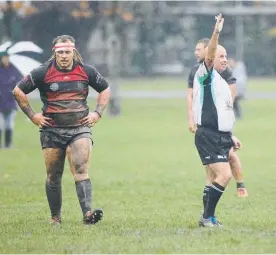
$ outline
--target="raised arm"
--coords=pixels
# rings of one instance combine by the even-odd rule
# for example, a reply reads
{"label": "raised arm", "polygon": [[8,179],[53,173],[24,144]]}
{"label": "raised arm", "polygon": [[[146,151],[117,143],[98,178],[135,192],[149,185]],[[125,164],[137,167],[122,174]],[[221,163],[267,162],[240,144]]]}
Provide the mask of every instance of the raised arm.
{"label": "raised arm", "polygon": [[214,30],[212,36],[208,45],[206,54],[205,58],[205,62],[206,66],[209,71],[211,70],[214,64],[214,62],[216,51],[218,44],[219,33],[220,33],[223,27],[224,19],[220,13],[217,17],[216,15],[216,22]]}

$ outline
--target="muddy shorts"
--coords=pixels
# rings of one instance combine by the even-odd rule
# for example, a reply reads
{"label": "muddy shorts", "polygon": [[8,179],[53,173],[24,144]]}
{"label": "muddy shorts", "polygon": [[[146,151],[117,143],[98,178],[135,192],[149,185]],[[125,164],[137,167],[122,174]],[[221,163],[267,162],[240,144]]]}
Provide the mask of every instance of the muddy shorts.
{"label": "muddy shorts", "polygon": [[66,147],[71,143],[81,138],[90,138],[93,145],[92,134],[91,130],[89,127],[85,127],[81,126],[83,127],[67,128],[56,128],[48,127],[41,129],[40,130],[40,138],[42,149],[49,148],[60,148],[66,150]]}

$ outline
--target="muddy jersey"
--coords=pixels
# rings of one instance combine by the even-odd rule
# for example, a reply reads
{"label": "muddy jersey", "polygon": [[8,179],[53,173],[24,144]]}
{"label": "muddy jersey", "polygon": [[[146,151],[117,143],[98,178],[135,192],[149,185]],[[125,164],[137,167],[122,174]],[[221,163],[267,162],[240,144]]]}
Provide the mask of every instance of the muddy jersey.
{"label": "muddy jersey", "polygon": [[44,64],[30,72],[30,74],[24,77],[17,85],[26,95],[36,89],[38,89],[40,93],[40,97],[43,104],[42,111],[44,116],[52,118],[52,123],[53,127],[76,127],[81,125],[77,122],[82,118],[89,114],[89,108],[87,104],[87,98],[90,86],[99,93],[108,88],[108,83],[93,66],[83,65],[75,61],[71,70],[60,69],[56,64],[55,60]]}

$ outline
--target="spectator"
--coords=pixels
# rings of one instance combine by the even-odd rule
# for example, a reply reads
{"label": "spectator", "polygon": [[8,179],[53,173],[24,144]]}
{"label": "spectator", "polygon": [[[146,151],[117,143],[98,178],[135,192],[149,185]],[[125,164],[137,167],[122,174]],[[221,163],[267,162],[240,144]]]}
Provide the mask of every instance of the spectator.
{"label": "spectator", "polygon": [[[1,61],[0,72],[0,147],[8,148],[12,148],[12,141],[14,125],[14,121],[16,113],[17,105],[12,93],[13,90],[16,84],[22,77],[18,70],[14,66],[10,64],[9,57],[7,52],[0,52]],[[5,134],[5,141],[3,146],[1,141],[3,130]]]}

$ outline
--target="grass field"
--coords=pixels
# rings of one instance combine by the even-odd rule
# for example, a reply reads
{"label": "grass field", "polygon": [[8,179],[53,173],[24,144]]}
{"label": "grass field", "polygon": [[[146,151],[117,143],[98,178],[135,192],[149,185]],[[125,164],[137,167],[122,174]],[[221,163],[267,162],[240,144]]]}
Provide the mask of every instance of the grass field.
{"label": "grass field", "polygon": [[[75,191],[75,186],[67,164],[65,170],[63,180],[63,223],[61,227],[49,226],[49,212],[44,189],[45,173],[44,164],[40,147],[38,129],[28,121],[22,113],[17,115],[14,149],[0,151],[0,206],[1,210],[0,225],[0,253],[276,253],[275,185],[276,181],[275,144],[276,135],[274,118],[276,106],[276,100],[251,100],[244,103],[245,119],[236,123],[235,134],[243,141],[244,147],[239,153],[243,165],[245,182],[250,196],[246,199],[236,198],[234,181],[227,189],[217,209],[217,215],[226,227],[222,229],[206,229],[198,228],[198,221],[202,207],[201,196],[204,183],[204,172],[193,143],[193,137],[188,131],[186,120],[186,104],[184,100],[176,99],[161,100],[139,99],[122,101],[123,115],[118,118],[106,117],[92,129],[95,143],[90,172],[94,190],[93,206],[104,208],[104,220],[95,226],[83,226],[81,222],[81,213]],[[40,103],[31,102],[37,111],[40,107]]]}

